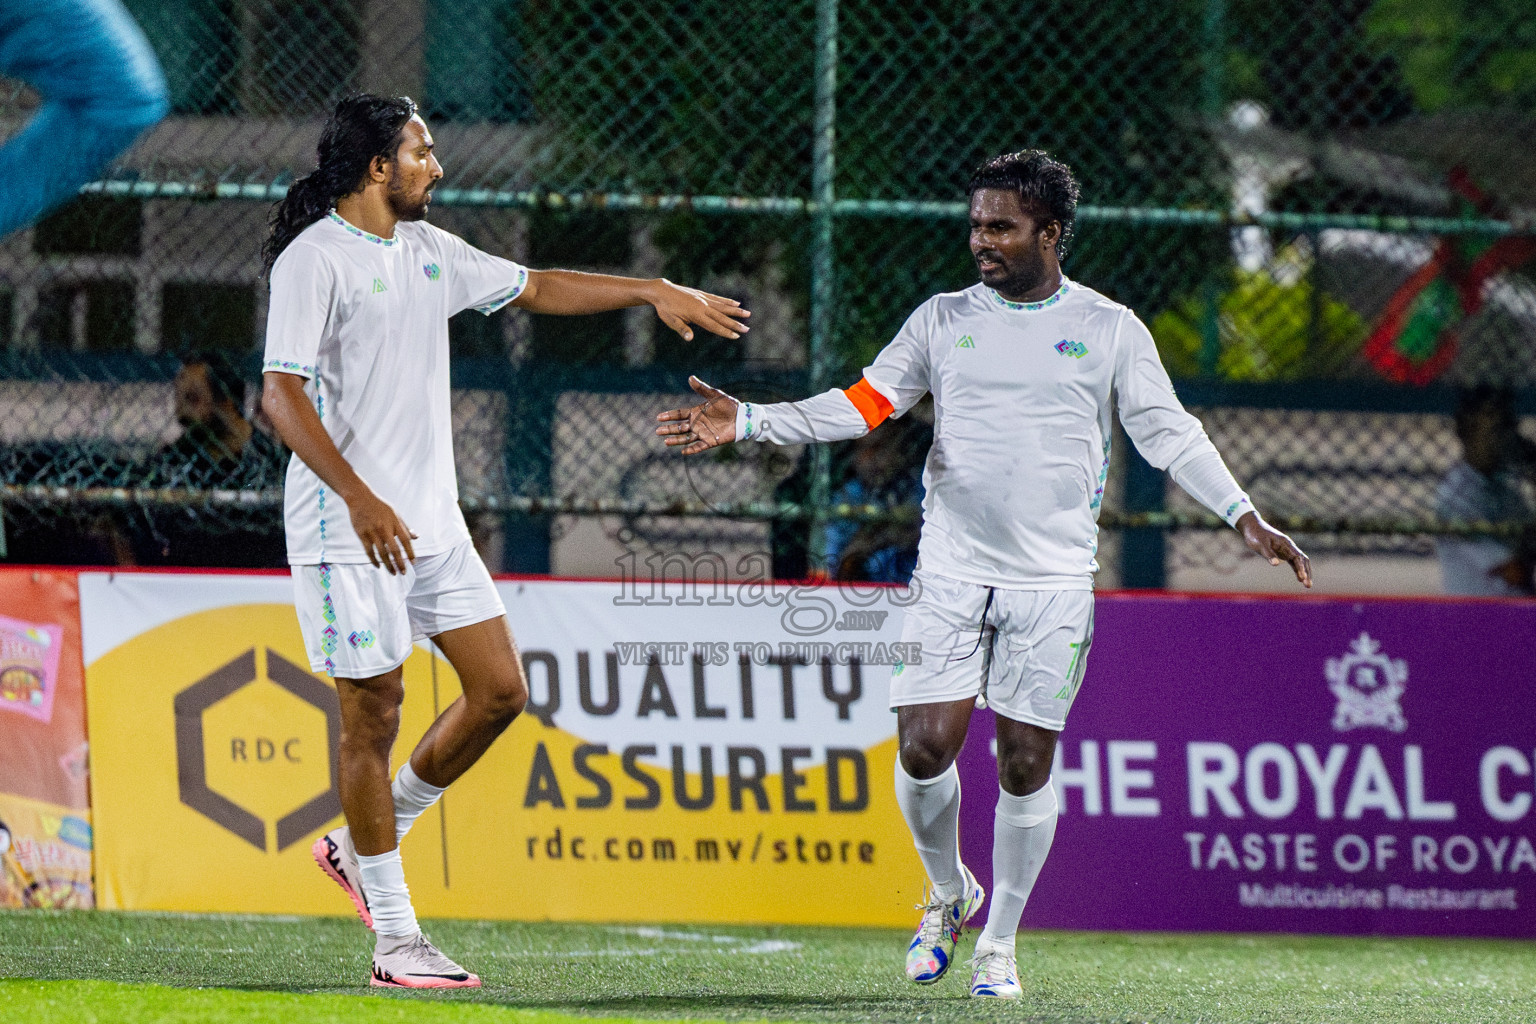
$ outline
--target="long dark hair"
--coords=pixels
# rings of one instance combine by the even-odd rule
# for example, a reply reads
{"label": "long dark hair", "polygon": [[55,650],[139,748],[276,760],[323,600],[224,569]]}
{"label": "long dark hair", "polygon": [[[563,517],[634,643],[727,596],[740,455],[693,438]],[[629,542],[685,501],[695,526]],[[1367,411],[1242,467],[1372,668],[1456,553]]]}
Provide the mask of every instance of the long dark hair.
{"label": "long dark hair", "polygon": [[293,182],[284,198],[275,205],[269,218],[269,234],[262,251],[264,272],[269,272],[279,255],[299,233],[325,215],[343,197],[357,191],[375,156],[394,159],[405,124],[418,112],[415,102],[408,97],[386,97],[362,93],[339,102],[325,124],[318,146],[318,166],[313,172]]}

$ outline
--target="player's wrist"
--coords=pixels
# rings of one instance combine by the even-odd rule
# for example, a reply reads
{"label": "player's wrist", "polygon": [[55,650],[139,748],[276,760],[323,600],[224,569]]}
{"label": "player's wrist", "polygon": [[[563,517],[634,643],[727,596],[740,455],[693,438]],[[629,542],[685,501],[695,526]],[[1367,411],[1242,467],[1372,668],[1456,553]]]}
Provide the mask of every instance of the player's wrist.
{"label": "player's wrist", "polygon": [[1221,511],[1221,518],[1230,526],[1240,532],[1244,532],[1243,520],[1251,515],[1257,522],[1262,523],[1262,518],[1247,495],[1242,495],[1237,499],[1231,502]]}
{"label": "player's wrist", "polygon": [[368,504],[371,500],[375,501],[379,500],[366,483],[354,473],[351,479],[344,479],[336,482],[330,489],[350,508],[355,509]]}
{"label": "player's wrist", "polygon": [[762,441],[762,406],[739,400],[736,403],[736,413],[734,441]]}
{"label": "player's wrist", "polygon": [[675,287],[670,281],[665,278],[658,277],[650,279],[637,279],[638,292],[641,299],[646,303],[659,308],[669,290]]}
{"label": "player's wrist", "polygon": [[1256,510],[1250,508],[1239,517],[1232,527],[1248,542],[1259,542],[1266,534],[1277,532],[1263,518]]}

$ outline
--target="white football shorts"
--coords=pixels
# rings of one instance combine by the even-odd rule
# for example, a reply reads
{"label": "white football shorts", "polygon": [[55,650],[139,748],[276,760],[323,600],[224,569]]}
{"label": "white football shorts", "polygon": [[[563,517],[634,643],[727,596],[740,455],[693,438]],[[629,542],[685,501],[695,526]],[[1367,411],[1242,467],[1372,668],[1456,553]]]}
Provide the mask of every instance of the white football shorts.
{"label": "white football shorts", "polygon": [[1006,718],[1060,732],[1083,679],[1093,633],[1094,595],[1091,590],[1007,590],[953,580],[919,569],[912,580],[922,591],[904,616],[902,642],[921,645],[921,662],[893,666],[889,707],[955,701],[984,695],[987,705]]}
{"label": "white football shorts", "polygon": [[393,575],[368,563],[293,565],[296,610],[312,670],[343,678],[360,679],[380,675],[403,663],[409,657],[414,641],[504,615],[505,609],[487,569],[470,541],[465,541],[446,552],[417,558],[404,575]]}

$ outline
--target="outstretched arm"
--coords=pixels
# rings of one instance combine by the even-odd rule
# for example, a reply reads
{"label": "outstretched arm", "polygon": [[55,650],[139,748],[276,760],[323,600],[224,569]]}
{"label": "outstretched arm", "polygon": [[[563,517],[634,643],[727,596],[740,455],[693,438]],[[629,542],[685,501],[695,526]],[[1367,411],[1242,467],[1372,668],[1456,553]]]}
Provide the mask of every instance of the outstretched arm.
{"label": "outstretched arm", "polygon": [[742,402],[694,377],[689,378],[690,387],[706,400],[701,404],[660,413],[656,432],[668,446],[681,447],[683,455],[691,455],[738,440],[766,441],[785,445],[835,441],[861,437],[890,414],[891,405],[885,401],[883,412],[866,414],[859,404],[862,399],[874,405],[866,396],[877,395],[865,380],[845,391],[837,388],[798,402],[763,404]]}
{"label": "outstretched arm", "polygon": [[664,278],[648,280],[564,270],[529,270],[527,284],[511,304],[538,313],[560,315],[580,315],[604,312],[648,304],[653,306],[662,321],[686,340],[693,339],[692,324],[722,337],[737,338],[750,329],[742,321],[751,314],[735,300],[675,284]]}
{"label": "outstretched arm", "polygon": [[680,447],[686,456],[737,440],[765,441],[785,445],[835,441],[861,437],[891,416],[901,417],[928,391],[928,337],[931,332],[932,303],[926,303],[912,314],[894,339],[877,356],[854,387],[830,390],[802,401],[765,404],[741,402],[691,376],[689,382],[692,389],[706,399],[702,404],[660,413],[656,432],[669,446]]}

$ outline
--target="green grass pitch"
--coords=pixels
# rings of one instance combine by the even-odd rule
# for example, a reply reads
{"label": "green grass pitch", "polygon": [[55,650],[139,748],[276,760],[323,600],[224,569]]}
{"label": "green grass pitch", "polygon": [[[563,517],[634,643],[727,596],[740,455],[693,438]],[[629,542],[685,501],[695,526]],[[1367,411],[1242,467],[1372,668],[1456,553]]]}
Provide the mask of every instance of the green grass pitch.
{"label": "green grass pitch", "polygon": [[1155,934],[1023,933],[1018,943],[1025,997],[1018,1005],[969,1001],[965,964],[975,933],[968,933],[953,973],[932,988],[913,987],[901,975],[906,933],[861,929],[563,925],[442,921],[429,923],[428,934],[485,980],[483,990],[448,994],[384,993],[367,988],[370,941],[356,920],[104,913],[0,912],[0,1020],[17,1024],[183,1022],[485,1024],[565,1024],[576,1019],[844,1022],[1052,1021],[1347,1022],[1536,1022],[1536,944],[1518,942]]}

